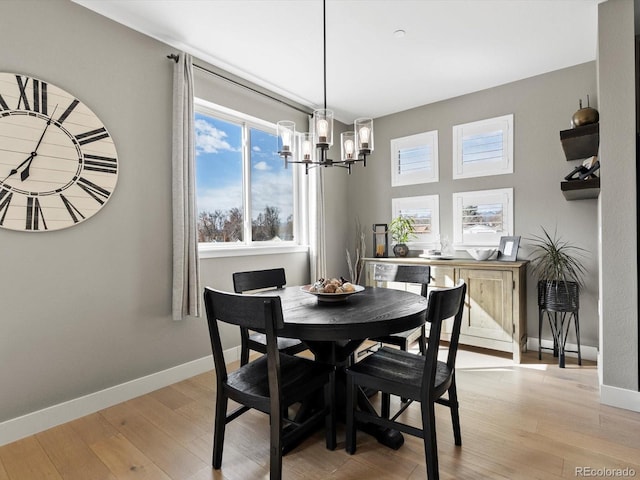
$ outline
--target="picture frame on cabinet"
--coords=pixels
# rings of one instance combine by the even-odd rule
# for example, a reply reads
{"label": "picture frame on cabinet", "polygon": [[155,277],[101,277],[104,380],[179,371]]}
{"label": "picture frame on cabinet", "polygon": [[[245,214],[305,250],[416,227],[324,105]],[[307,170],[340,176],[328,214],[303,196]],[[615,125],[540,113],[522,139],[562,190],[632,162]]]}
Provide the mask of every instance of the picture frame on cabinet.
{"label": "picture frame on cabinet", "polygon": [[521,236],[504,236],[500,238],[500,242],[498,251],[497,260],[502,261],[517,261],[517,254],[520,240]]}

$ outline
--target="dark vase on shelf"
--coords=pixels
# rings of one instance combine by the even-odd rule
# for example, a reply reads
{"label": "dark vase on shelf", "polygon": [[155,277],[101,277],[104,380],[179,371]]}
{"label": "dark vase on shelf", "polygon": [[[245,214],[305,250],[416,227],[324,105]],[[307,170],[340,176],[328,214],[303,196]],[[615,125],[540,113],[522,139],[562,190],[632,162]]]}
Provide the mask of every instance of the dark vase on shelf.
{"label": "dark vase on shelf", "polygon": [[395,244],[393,248],[393,252],[396,257],[405,257],[409,254],[409,249],[407,245],[403,243],[397,243],[399,244]]}

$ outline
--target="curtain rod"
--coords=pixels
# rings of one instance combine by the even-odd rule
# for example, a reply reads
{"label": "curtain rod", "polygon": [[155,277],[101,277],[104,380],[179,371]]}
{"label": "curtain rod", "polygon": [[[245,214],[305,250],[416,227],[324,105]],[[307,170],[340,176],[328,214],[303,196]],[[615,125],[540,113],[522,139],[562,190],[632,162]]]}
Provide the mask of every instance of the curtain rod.
{"label": "curtain rod", "polygon": [[[193,62],[192,66],[204,72],[222,79],[235,85],[265,97],[273,101],[283,104],[288,107],[310,116],[313,112],[308,111],[275,97],[230,78],[194,63]],[[178,55],[175,54],[171,54],[166,57],[177,63],[179,59]]]}

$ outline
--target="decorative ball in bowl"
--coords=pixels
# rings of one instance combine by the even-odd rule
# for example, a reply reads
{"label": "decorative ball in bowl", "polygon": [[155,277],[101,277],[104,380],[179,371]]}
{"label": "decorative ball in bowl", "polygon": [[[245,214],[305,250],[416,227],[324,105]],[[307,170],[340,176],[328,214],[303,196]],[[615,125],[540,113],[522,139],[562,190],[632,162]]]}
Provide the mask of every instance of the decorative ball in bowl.
{"label": "decorative ball in bowl", "polygon": [[476,260],[482,261],[487,260],[496,252],[496,248],[471,248],[466,251]]}

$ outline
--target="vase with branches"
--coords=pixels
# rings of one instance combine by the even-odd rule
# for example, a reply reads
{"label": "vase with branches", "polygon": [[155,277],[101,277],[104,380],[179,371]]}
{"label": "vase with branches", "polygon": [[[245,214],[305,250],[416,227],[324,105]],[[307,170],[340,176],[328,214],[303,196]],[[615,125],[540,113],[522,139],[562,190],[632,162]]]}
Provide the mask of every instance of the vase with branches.
{"label": "vase with branches", "polygon": [[359,219],[356,217],[356,244],[353,258],[348,248],[346,250],[346,258],[351,282],[359,286],[362,275],[364,264],[363,258],[365,257],[366,253],[365,234],[362,229]]}

